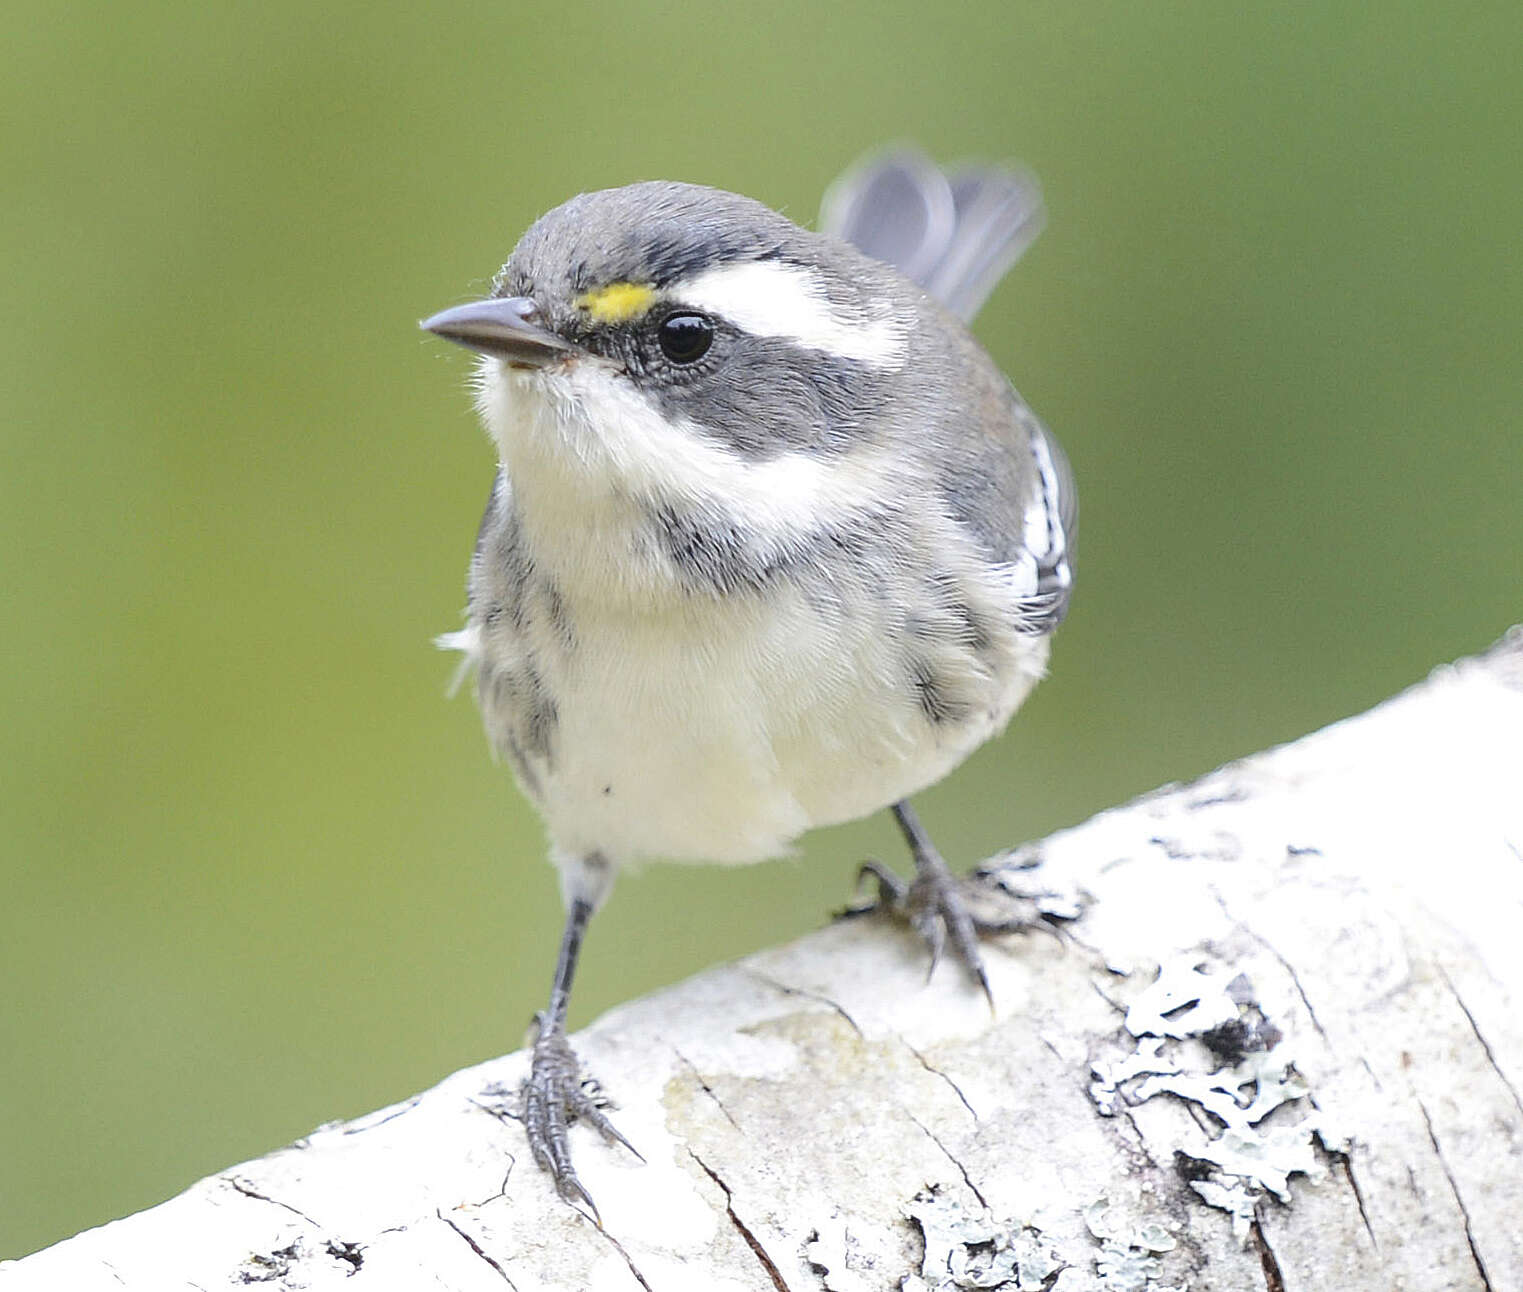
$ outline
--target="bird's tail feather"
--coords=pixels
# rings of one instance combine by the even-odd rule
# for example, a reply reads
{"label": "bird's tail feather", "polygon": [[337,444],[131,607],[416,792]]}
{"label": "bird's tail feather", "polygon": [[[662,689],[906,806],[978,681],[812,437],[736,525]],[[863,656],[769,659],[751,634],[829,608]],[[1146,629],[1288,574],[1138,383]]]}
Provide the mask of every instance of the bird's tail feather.
{"label": "bird's tail feather", "polygon": [[866,254],[894,265],[964,321],[971,321],[992,290],[1039,233],[1045,216],[1039,187],[1033,175],[1013,167],[973,163],[942,169],[918,149],[902,145],[863,158],[835,181],[822,202],[820,229],[853,243]]}

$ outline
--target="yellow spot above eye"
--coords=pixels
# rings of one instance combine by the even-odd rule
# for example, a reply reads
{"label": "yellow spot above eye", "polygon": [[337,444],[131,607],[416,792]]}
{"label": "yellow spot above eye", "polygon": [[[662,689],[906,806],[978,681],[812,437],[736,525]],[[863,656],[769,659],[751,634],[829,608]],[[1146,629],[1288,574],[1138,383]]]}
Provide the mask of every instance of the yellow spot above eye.
{"label": "yellow spot above eye", "polygon": [[597,323],[614,324],[625,322],[644,314],[655,300],[656,293],[650,286],[629,282],[615,282],[586,293],[577,298],[576,305],[587,312]]}

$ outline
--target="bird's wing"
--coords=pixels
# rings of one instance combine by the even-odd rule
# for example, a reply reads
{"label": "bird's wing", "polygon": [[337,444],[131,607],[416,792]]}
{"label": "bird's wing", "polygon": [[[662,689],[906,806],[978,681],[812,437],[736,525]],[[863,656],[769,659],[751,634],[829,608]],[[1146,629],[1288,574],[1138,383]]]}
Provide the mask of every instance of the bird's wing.
{"label": "bird's wing", "polygon": [[1042,634],[1055,630],[1067,614],[1072,592],[1078,520],[1078,498],[1071,466],[1056,439],[1033,417],[1030,425],[1032,450],[1037,469],[1039,502],[1033,507],[1024,543],[1036,561],[1036,594],[1023,601],[1021,609],[1021,630]]}
{"label": "bird's wing", "polygon": [[[970,164],[943,170],[918,149],[902,145],[868,156],[847,170],[829,189],[822,203],[821,230],[851,242],[867,255],[894,265],[965,322],[971,321],[990,293],[1042,229],[1044,211],[1039,185],[1030,173],[1006,166]],[[981,519],[987,542],[1016,568],[1035,573],[1034,592],[1022,598],[1018,616],[1022,631],[1040,634],[1053,631],[1067,614],[1072,588],[1078,515],[1077,493],[1071,468],[1058,442],[1012,390],[1019,425],[1027,431],[1036,485],[1020,530],[997,532],[987,517]]]}
{"label": "bird's wing", "polygon": [[820,230],[849,241],[866,254],[895,266],[965,322],[971,321],[995,286],[1039,233],[1043,222],[1043,204],[1037,181],[1027,172],[1000,165],[969,164],[944,170],[917,149],[901,146],[863,158],[834,182],[822,202]]}

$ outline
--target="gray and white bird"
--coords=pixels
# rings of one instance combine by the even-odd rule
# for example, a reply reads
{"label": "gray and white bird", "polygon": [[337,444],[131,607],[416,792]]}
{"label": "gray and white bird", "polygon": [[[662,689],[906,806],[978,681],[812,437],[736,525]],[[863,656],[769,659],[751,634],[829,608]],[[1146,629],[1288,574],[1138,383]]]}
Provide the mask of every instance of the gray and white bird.
{"label": "gray and white bird", "polygon": [[1001,730],[1041,676],[1072,587],[1077,495],[1063,454],[965,325],[1041,224],[1041,199],[1029,176],[994,166],[944,172],[910,149],[864,161],[827,194],[821,232],[810,232],[750,198],[695,185],[654,181],[579,195],[543,216],[524,234],[486,299],[436,313],[422,327],[480,353],[475,400],[500,462],[469,570],[468,626],[442,640],[474,663],[486,732],[546,822],[568,916],[522,1099],[528,1143],[564,1198],[592,1206],[572,1166],[566,1125],[579,1117],[629,1148],[587,1089],[564,1025],[582,935],[624,864],[647,859],[740,864],[780,856],[803,831],[891,807],[912,848],[917,876],[908,886],[875,869],[885,901],[906,912],[938,956],[945,938],[988,993],[971,920],[952,876],[906,802]]}

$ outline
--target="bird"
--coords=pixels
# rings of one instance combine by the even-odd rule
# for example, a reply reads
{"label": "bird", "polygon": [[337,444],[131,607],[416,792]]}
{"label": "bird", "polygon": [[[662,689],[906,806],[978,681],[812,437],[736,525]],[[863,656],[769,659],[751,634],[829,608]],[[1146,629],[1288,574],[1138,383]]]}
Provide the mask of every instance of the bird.
{"label": "bird", "polygon": [[598,1214],[573,1165],[567,1126],[580,1120],[633,1153],[567,1038],[567,1006],[586,929],[624,867],[648,860],[741,864],[782,856],[805,830],[891,809],[914,858],[913,882],[869,862],[859,876],[926,938],[933,968],[946,943],[989,996],[969,904],[908,801],[1000,732],[1046,670],[1052,636],[1070,606],[1078,515],[1074,477],[1062,450],[967,327],[980,305],[1041,228],[1044,207],[1036,181],[1020,168],[977,163],[944,169],[907,144],[864,157],[830,186],[815,231],[746,196],[685,182],[646,181],[575,195],[528,227],[484,298],[434,313],[420,327],[477,353],[473,401],[499,461],[469,567],[466,626],[439,639],[472,669],[487,737],[545,823],[566,914],[547,1007],[538,1016],[520,1112],[533,1156],[566,1202]]}

